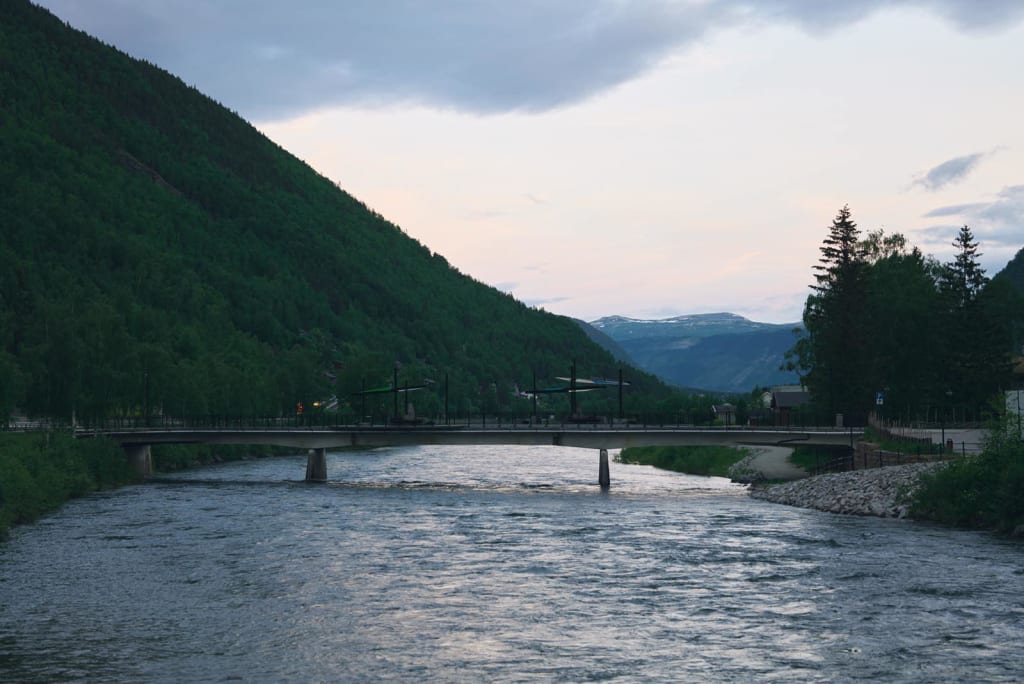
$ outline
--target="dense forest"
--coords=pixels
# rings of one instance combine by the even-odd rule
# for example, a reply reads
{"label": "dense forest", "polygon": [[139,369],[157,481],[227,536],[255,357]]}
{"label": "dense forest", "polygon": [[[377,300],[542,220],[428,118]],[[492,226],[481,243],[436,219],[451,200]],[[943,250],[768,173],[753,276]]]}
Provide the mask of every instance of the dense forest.
{"label": "dense forest", "polygon": [[1024,319],[1021,291],[1007,275],[989,279],[979,264],[979,246],[968,225],[949,237],[956,253],[949,263],[940,263],[909,244],[903,235],[873,231],[863,238],[847,206],[837,214],[822,245],[820,262],[815,268],[815,283],[805,305],[803,320],[805,328],[789,356],[790,366],[798,372],[821,410],[861,418],[872,410],[897,421],[956,418],[977,421],[1004,411],[1001,391],[1012,387],[1012,360],[1024,341],[1021,324]]}
{"label": "dense forest", "polygon": [[[581,377],[615,377],[621,364],[588,339],[572,320],[536,310],[453,269],[445,260],[270,141],[244,120],[163,70],[120,53],[23,0],[0,2],[0,354],[0,422],[17,409],[29,416],[84,421],[115,416],[272,416],[294,414],[297,405],[337,395],[341,412],[363,411],[352,395],[362,388],[391,384],[397,366],[399,385],[429,384],[414,397],[419,415],[437,415],[442,408],[444,379],[448,377],[451,412],[529,410],[529,402],[514,392],[568,373],[574,359]],[[664,411],[686,401],[649,375],[628,369],[630,411]],[[610,412],[616,399],[610,391],[581,398],[585,411]],[[566,395],[545,396],[544,410],[565,411]],[[391,397],[378,396],[364,410],[385,413]]]}

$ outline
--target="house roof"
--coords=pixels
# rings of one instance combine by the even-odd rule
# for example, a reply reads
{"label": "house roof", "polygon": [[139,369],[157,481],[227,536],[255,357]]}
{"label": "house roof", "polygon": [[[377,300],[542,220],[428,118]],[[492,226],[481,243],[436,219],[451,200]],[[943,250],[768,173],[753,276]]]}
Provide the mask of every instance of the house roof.
{"label": "house roof", "polygon": [[785,408],[791,408],[809,403],[810,397],[810,393],[804,390],[792,391],[788,390],[786,391],[779,391],[773,392],[772,404],[774,408],[780,409]]}

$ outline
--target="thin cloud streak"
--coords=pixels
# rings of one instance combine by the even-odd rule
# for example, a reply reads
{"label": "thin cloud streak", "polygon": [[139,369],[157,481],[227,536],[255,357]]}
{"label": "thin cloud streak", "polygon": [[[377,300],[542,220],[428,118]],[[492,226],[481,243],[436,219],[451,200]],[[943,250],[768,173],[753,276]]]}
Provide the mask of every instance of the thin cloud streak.
{"label": "thin cloud streak", "polygon": [[946,161],[934,167],[913,182],[912,186],[919,186],[929,191],[937,191],[963,179],[984,159],[992,155],[995,151],[981,152],[957,157]]}
{"label": "thin cloud streak", "polygon": [[926,213],[925,218],[942,217],[959,217],[963,223],[956,226],[948,225],[930,226],[917,232],[926,241],[933,244],[950,240],[960,225],[969,225],[979,240],[996,247],[1018,247],[1024,243],[1024,185],[1016,185],[1004,188],[991,201],[970,203],[937,208]]}

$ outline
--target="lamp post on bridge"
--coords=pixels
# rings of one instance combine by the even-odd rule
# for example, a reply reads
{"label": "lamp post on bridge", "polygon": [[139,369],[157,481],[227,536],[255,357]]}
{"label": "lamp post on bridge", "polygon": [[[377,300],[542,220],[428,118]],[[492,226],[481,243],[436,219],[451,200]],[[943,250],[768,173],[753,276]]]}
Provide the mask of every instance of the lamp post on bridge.
{"label": "lamp post on bridge", "polygon": [[398,369],[398,363],[396,360],[396,364],[393,370],[393,382],[392,386],[393,394],[393,413],[392,422],[398,423],[398,383],[397,379]]}
{"label": "lamp post on bridge", "polygon": [[570,419],[576,418],[577,412],[576,389],[576,367],[575,360],[573,360],[571,365],[570,384],[569,395],[570,393]]}
{"label": "lamp post on bridge", "polygon": [[618,417],[621,422],[623,419],[623,372],[621,366],[618,370]]}
{"label": "lamp post on bridge", "polygon": [[537,420],[537,398],[536,375],[535,369],[532,374],[532,424],[536,424]]}

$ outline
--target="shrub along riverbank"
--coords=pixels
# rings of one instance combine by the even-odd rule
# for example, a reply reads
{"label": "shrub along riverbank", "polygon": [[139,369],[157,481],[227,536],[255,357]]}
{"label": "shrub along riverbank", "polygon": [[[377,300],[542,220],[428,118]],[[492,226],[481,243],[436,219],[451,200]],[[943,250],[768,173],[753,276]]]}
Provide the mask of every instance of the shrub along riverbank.
{"label": "shrub along riverbank", "polygon": [[867,515],[910,517],[968,529],[989,530],[1024,538],[1024,442],[1018,434],[1016,422],[1010,425],[995,428],[989,434],[982,454],[958,456],[954,460],[832,473],[797,482],[751,489],[752,496],[773,502],[833,512]]}
{"label": "shrub along riverbank", "polygon": [[[104,439],[74,439],[66,432],[0,434],[0,539],[4,538],[12,525],[30,522],[45,513],[56,509],[69,500],[94,491],[118,487],[138,480],[117,442]],[[153,448],[154,469],[160,472],[169,472],[206,464],[243,459],[255,456],[295,453],[296,449],[266,446],[218,445],[160,445]]]}
{"label": "shrub along riverbank", "polygon": [[1024,443],[1018,435],[1015,426],[991,431],[982,454],[961,457],[923,477],[921,487],[917,490],[911,509],[911,516],[956,526],[977,529],[988,529],[1024,537]]}
{"label": "shrub along riverbank", "polygon": [[718,446],[662,446],[657,447],[634,447],[623,449],[618,460],[625,463],[649,465],[682,473],[705,476],[729,477],[729,467],[747,456],[748,452],[742,448]]}
{"label": "shrub along riverbank", "polygon": [[133,481],[134,475],[120,446],[113,441],[102,439],[75,440],[68,433],[0,434],[0,538],[4,538],[10,525],[32,521],[42,514],[57,508],[66,501],[92,491],[119,486]]}

